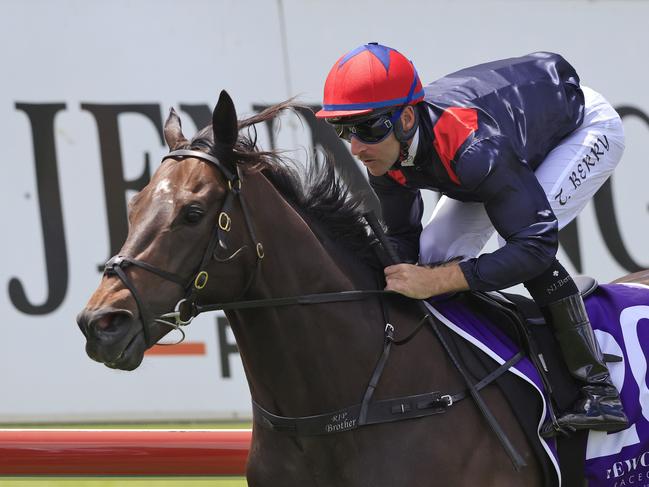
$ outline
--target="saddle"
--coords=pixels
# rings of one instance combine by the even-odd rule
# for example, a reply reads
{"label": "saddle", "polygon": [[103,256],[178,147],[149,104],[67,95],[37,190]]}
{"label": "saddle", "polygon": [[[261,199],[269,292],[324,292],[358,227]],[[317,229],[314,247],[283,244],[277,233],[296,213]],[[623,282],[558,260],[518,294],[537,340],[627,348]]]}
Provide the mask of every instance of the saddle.
{"label": "saddle", "polygon": [[[579,397],[580,386],[571,376],[565,364],[553,332],[546,322],[539,308],[533,300],[520,295],[500,292],[474,293],[459,294],[456,299],[464,300],[466,305],[495,324],[515,343],[525,352],[536,367],[544,384],[548,401],[557,412],[569,409]],[[514,413],[534,448],[548,479],[552,479],[551,466],[546,462],[547,457],[539,445],[537,432],[540,409],[538,402],[520,382],[509,373],[496,381],[510,404]],[[580,485],[583,480],[585,453],[588,431],[580,431],[567,438],[558,438],[558,450],[564,485]],[[455,340],[455,345],[466,366],[477,377],[486,373],[494,367],[493,362],[479,351],[462,340]],[[584,299],[598,288],[597,280],[587,276],[578,276],[573,279]],[[604,355],[607,362],[618,361],[619,357]]]}
{"label": "saddle", "polygon": [[[579,396],[579,386],[574,380],[566,367],[552,329],[546,322],[539,308],[532,299],[519,295],[500,292],[490,292],[486,293],[469,293],[469,299],[471,307],[486,315],[526,352],[543,378],[546,389],[558,410],[567,410]],[[588,276],[575,276],[574,281],[584,299],[593,293],[598,287],[597,280]],[[605,356],[606,361],[617,361],[619,357]],[[508,315],[508,319],[503,319],[503,314]]]}

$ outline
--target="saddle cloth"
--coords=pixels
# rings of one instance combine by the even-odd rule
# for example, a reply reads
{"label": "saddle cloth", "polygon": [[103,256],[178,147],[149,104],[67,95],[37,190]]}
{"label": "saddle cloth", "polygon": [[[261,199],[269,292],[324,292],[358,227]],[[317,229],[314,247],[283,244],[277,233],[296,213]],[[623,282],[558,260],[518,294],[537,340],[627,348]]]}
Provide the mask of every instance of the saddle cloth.
{"label": "saddle cloth", "polygon": [[[649,350],[649,287],[637,284],[612,284],[598,286],[584,301],[597,338],[604,353],[623,359],[608,364],[613,382],[620,391],[623,403],[631,424],[629,428],[618,433],[581,432],[565,442],[566,449],[554,439],[543,439],[537,432],[548,416],[548,395],[538,371],[527,356],[497,381],[512,405],[513,410],[520,413],[518,418],[540,462],[547,487],[563,486],[572,487],[608,487],[649,486],[649,391],[647,387],[647,360]],[[428,300],[427,307],[448,329],[458,352],[477,381],[516,354],[520,347],[502,328],[503,315],[486,312],[468,298],[459,296]],[[531,328],[538,343],[545,343],[540,350],[552,381],[554,397],[560,408],[567,408],[577,397],[578,389],[567,372],[549,330],[538,321]],[[569,462],[574,469],[561,473],[559,450],[568,452]],[[578,452],[580,443],[587,444],[584,456]]]}

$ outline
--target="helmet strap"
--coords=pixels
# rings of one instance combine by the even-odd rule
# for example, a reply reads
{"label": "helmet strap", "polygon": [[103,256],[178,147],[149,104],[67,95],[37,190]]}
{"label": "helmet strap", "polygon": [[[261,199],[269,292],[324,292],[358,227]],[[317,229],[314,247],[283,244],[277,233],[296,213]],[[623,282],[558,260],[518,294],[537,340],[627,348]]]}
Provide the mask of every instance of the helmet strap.
{"label": "helmet strap", "polygon": [[409,154],[409,144],[405,141],[400,141],[400,150],[399,155],[398,162],[401,163],[406,160]]}
{"label": "helmet strap", "polygon": [[394,134],[400,144],[400,148],[399,155],[393,166],[399,167],[401,163],[407,159],[409,154],[410,145],[409,141],[413,138],[417,130],[419,123],[419,116],[417,108],[413,106],[414,121],[412,127],[406,131],[403,127],[400,115],[394,122]]}
{"label": "helmet strap", "polygon": [[409,144],[405,141],[400,141],[399,153],[396,159],[390,168],[392,170],[401,168],[401,163],[406,160],[409,154]]}
{"label": "helmet strap", "polygon": [[[412,127],[406,131],[403,126],[400,115],[394,122],[394,132],[397,139],[402,145],[414,137],[414,135],[418,127],[419,123],[419,116],[417,108],[413,106],[414,121]],[[401,110],[405,109],[405,107]]]}

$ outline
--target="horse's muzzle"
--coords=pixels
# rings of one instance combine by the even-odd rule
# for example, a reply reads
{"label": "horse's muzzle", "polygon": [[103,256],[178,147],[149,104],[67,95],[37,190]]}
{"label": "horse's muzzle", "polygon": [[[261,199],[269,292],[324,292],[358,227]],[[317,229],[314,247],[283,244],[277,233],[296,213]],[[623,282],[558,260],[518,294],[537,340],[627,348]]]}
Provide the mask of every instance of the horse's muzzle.
{"label": "horse's muzzle", "polygon": [[125,370],[132,370],[138,367],[142,360],[146,346],[141,332],[142,328],[140,322],[134,318],[132,312],[125,310],[108,308],[108,309],[91,310],[85,309],[77,316],[77,324],[86,338],[86,351],[89,357],[112,368],[117,368]]}

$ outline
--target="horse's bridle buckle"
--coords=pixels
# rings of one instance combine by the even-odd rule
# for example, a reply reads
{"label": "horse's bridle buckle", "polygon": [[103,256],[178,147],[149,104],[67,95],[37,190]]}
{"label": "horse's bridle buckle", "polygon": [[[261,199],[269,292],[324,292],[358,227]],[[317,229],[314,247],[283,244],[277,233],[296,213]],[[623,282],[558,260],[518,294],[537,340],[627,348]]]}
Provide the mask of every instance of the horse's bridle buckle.
{"label": "horse's bridle buckle", "polygon": [[385,339],[389,341],[393,341],[394,337],[394,326],[389,323],[386,323],[385,330],[384,328]]}
{"label": "horse's bridle buckle", "polygon": [[226,232],[229,232],[231,228],[231,219],[227,213],[223,212],[222,211],[219,215],[218,220],[218,224],[221,229]]}
{"label": "horse's bridle buckle", "polygon": [[241,181],[241,180],[237,178],[238,179],[232,180],[228,180],[228,184],[229,190],[234,192],[236,193],[240,192],[242,186]]}
{"label": "horse's bridle buckle", "polygon": [[115,255],[108,260],[105,264],[104,268],[104,272],[110,273],[114,273],[115,267],[119,267],[123,268],[131,264],[129,260],[124,257],[119,255]]}

